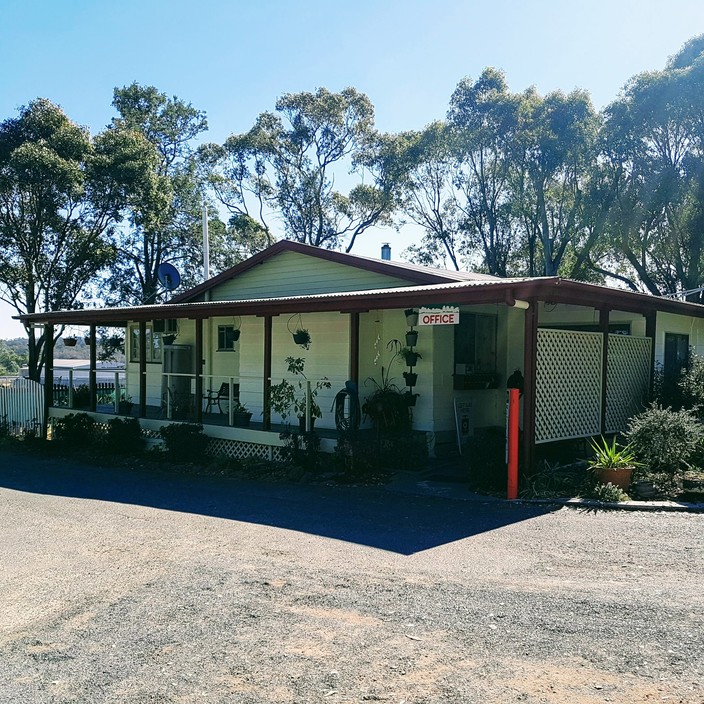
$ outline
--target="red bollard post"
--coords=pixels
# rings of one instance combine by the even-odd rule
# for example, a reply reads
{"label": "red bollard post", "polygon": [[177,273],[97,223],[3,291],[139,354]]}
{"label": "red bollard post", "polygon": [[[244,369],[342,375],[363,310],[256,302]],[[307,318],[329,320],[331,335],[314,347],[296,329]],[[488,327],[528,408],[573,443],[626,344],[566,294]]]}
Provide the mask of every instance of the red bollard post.
{"label": "red bollard post", "polygon": [[518,457],[519,435],[519,402],[520,390],[512,387],[509,392],[508,427],[508,471],[507,494],[507,499],[516,499],[518,495]]}

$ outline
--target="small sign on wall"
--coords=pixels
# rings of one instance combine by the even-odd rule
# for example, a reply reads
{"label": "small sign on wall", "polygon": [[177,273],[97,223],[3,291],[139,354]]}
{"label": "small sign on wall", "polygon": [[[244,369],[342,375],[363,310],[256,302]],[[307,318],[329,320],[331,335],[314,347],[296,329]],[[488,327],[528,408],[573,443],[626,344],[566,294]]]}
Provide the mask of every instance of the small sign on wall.
{"label": "small sign on wall", "polygon": [[474,434],[473,423],[473,403],[471,399],[456,394],[453,399],[455,415],[457,438],[458,447],[460,455],[462,454],[462,448]]}
{"label": "small sign on wall", "polygon": [[441,308],[427,308],[421,307],[419,311],[419,315],[418,326],[444,325],[452,325],[459,324],[459,307],[444,306]]}

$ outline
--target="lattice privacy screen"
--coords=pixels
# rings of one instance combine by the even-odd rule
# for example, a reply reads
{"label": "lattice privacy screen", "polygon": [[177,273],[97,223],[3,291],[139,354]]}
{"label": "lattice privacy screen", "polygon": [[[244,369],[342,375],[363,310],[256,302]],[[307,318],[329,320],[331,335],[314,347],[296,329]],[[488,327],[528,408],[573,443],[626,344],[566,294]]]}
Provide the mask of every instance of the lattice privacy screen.
{"label": "lattice privacy screen", "polygon": [[266,460],[277,461],[281,460],[280,447],[233,440],[213,438],[209,442],[207,451],[209,455],[213,456],[226,457],[233,459],[241,459],[254,458]]}
{"label": "lattice privacy screen", "polygon": [[608,347],[606,425],[606,432],[615,432],[624,430],[630,417],[642,410],[647,400],[649,387],[651,356],[651,339],[647,338],[611,334],[609,338]]}
{"label": "lattice privacy screen", "polygon": [[599,434],[601,421],[602,363],[603,336],[599,333],[593,333],[546,329],[538,329],[536,384],[536,422],[535,439],[536,443],[583,437]]}

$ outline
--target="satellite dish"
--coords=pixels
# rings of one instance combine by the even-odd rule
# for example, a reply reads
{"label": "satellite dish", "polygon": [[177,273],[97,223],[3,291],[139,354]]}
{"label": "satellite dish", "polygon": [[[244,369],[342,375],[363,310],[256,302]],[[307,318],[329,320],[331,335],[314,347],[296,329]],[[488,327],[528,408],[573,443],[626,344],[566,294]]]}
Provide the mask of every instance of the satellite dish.
{"label": "satellite dish", "polygon": [[177,269],[172,264],[165,262],[160,264],[157,270],[157,276],[162,285],[170,292],[179,286],[181,282],[181,278]]}

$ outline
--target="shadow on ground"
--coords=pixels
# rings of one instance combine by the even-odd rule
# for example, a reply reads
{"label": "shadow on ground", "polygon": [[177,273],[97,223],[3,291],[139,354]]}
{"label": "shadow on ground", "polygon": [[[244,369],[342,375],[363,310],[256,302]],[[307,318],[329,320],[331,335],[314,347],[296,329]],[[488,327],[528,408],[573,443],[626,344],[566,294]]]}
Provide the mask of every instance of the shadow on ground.
{"label": "shadow on ground", "polygon": [[416,495],[409,487],[363,487],[275,484],[181,475],[124,468],[97,467],[64,459],[53,459],[9,452],[0,452],[0,487],[23,492],[122,503],[197,514],[294,530],[408,555],[549,513],[556,508],[548,506],[520,506],[488,499],[461,500],[457,497]]}

